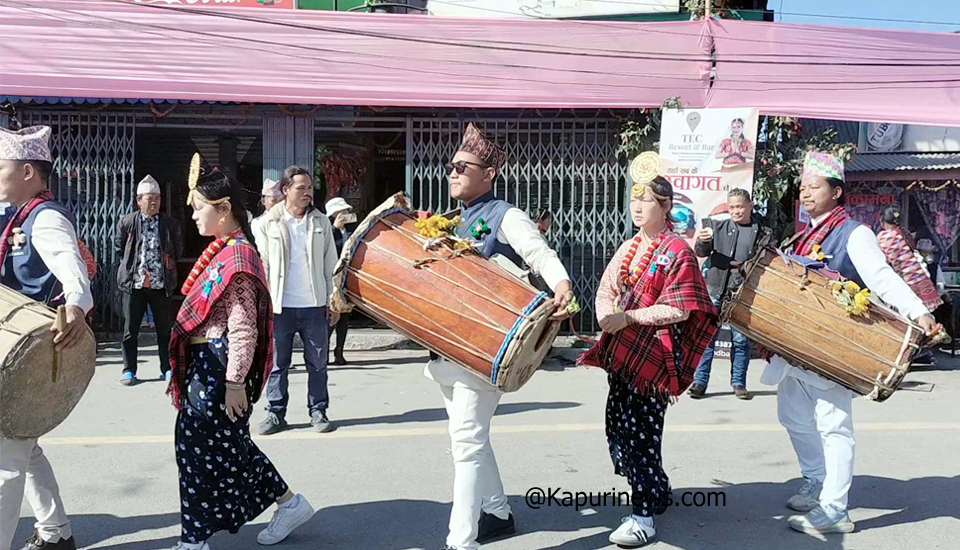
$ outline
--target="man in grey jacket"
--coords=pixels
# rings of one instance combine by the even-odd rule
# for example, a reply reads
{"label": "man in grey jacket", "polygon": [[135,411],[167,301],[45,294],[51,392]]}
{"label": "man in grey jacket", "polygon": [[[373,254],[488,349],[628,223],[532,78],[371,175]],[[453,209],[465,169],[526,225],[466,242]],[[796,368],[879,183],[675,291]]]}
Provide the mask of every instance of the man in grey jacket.
{"label": "man in grey jacket", "polygon": [[121,343],[124,367],[120,383],[126,386],[135,385],[137,378],[138,346],[139,331],[147,306],[151,309],[156,326],[161,378],[169,381],[170,366],[168,354],[168,343],[176,312],[171,298],[178,287],[176,263],[181,258],[182,246],[179,224],[169,217],[159,212],[161,202],[160,185],[148,174],[138,185],[136,196],[138,211],[123,216],[119,221],[114,241],[114,252],[120,259],[117,282],[123,297],[124,333]]}
{"label": "man in grey jacket", "polygon": [[[710,294],[718,308],[739,288],[743,281],[739,271],[740,266],[754,255],[758,245],[766,231],[753,213],[753,206],[749,192],[743,189],[732,189],[728,194],[728,207],[730,219],[718,222],[712,227],[706,227],[700,230],[695,246],[697,257],[709,258],[709,266],[706,277]],[[750,342],[745,335],[731,328],[731,383],[736,397],[740,399],[751,399],[746,387],[747,368],[750,360]],[[704,396],[709,380],[715,346],[711,345],[705,352],[698,367],[688,394],[696,399]]]}
{"label": "man in grey jacket", "polygon": [[313,206],[314,187],[309,171],[303,167],[291,166],[284,171],[280,183],[284,199],[259,218],[255,238],[267,274],[274,310],[275,365],[269,377],[267,389],[267,417],[259,424],[259,433],[266,435],[282,431],[287,425],[285,418],[288,402],[288,373],[292,357],[294,336],[299,333],[304,346],[303,353],[308,373],[308,407],[312,425],[318,432],[329,432],[336,428],[326,416],[329,403],[327,370],[328,354],[328,327],[338,322],[339,314],[330,312],[327,307],[332,290],[332,274],[338,258],[330,219]]}

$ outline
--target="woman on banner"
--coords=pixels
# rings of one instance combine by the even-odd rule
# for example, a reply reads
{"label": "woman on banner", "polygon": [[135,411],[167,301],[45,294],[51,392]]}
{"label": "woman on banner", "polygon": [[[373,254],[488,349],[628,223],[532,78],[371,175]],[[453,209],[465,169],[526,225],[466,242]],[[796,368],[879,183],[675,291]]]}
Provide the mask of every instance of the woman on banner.
{"label": "woman on banner", "polygon": [[753,161],[755,157],[755,149],[754,145],[750,140],[745,138],[744,133],[745,123],[742,118],[736,118],[731,122],[730,129],[730,137],[724,139],[719,146],[716,154],[716,158],[724,158],[723,163],[724,167],[742,165]]}
{"label": "woman on banner", "polygon": [[629,479],[632,490],[632,512],[609,537],[610,542],[627,547],[639,547],[652,540],[656,533],[653,515],[663,513],[670,504],[670,484],[662,463],[661,451],[664,416],[668,404],[675,401],[691,384],[698,362],[717,330],[717,314],[693,251],[683,239],[673,233],[670,212],[673,200],[672,184],[659,175],[660,159],[655,153],[646,152],[633,161],[630,172],[633,180],[630,214],[639,231],[635,237],[622,245],[606,268],[597,291],[596,311],[603,333],[598,343],[578,359],[580,364],[600,367],[608,372],[609,390],[606,413],[606,433],[615,472]]}
{"label": "woman on banner", "polygon": [[199,154],[194,156],[190,172],[188,201],[200,234],[215,239],[198,259],[182,288],[185,300],[179,312],[170,342],[172,377],[168,391],[178,412],[175,429],[175,453],[179,470],[182,535],[174,550],[211,550],[207,540],[222,529],[234,533],[276,501],[278,507],[269,526],[258,534],[258,542],[266,546],[280,542],[315,514],[312,507],[302,495],[292,493],[270,460],[259,450],[250,437],[249,423],[252,406],[261,394],[273,363],[272,309],[262,264],[249,229],[240,188],[217,170],[201,175]]}

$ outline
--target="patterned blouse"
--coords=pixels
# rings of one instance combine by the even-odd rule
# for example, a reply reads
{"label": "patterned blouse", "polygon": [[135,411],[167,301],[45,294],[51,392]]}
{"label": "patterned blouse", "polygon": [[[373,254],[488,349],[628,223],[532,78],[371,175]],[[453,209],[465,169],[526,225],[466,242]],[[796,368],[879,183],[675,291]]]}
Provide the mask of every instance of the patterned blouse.
{"label": "patterned blouse", "polygon": [[134,289],[164,289],[164,269],[162,259],[159,225],[159,216],[157,215],[151,217],[141,214],[140,251],[136,274],[134,280]]}
{"label": "patterned blouse", "polygon": [[228,352],[226,380],[230,382],[243,383],[252,365],[257,343],[257,318],[258,314],[256,304],[257,288],[253,279],[249,275],[241,274],[235,276],[224,290],[222,296],[214,306],[207,319],[196,331],[197,336],[213,339],[218,339],[228,334]]}
{"label": "patterned blouse", "polygon": [[[625,242],[618,250],[607,266],[603,274],[596,293],[595,305],[596,315],[598,320],[621,311],[620,274],[621,265],[632,243],[632,239]],[[665,304],[659,304],[648,307],[625,312],[633,324],[664,326],[684,321],[689,318],[690,312]],[[639,248],[638,252],[631,261],[630,272],[634,273],[639,267],[643,254],[650,244],[648,240],[644,239]]]}

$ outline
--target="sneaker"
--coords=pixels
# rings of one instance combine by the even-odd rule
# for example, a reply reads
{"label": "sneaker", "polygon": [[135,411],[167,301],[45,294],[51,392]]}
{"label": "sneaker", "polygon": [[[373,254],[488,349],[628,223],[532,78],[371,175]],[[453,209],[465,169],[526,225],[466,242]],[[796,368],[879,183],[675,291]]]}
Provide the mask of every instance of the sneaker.
{"label": "sneaker", "polygon": [[608,540],[612,543],[623,547],[634,548],[640,547],[650,542],[654,537],[656,533],[653,518],[644,518],[634,515],[623,517],[621,526],[610,535]]}
{"label": "sneaker", "polygon": [[171,381],[172,377],[172,372],[173,371],[169,370],[160,375],[159,379],[168,383]]}
{"label": "sneaker", "polygon": [[171,548],[171,550],[210,550],[209,543],[205,542],[199,544],[191,543],[185,543],[181,541]]}
{"label": "sneaker", "polygon": [[328,420],[325,411],[314,411],[311,415],[311,424],[316,431],[322,433],[327,433],[335,430],[336,426]]}
{"label": "sneaker", "polygon": [[258,433],[261,435],[270,435],[286,429],[287,425],[285,419],[272,412],[268,412],[266,417],[258,426]]}
{"label": "sneaker", "polygon": [[35,531],[31,537],[25,541],[25,545],[20,550],[76,550],[76,546],[74,538],[62,539],[55,543],[47,542],[40,537],[38,532]]}
{"label": "sneaker", "polygon": [[687,393],[691,398],[695,399],[699,399],[705,396],[706,387],[702,385],[698,384],[693,384],[689,389]]}
{"label": "sneaker", "polygon": [[476,542],[481,544],[506,536],[514,534],[516,531],[514,517],[512,513],[505,519],[501,519],[495,515],[486,513],[481,511],[479,523],[478,534]]}
{"label": "sneaker", "polygon": [[291,506],[278,505],[271,521],[267,527],[259,533],[257,539],[260,545],[272,545],[280,542],[287,538],[291,532],[309,520],[314,515],[315,511],[306,498],[298,494],[293,497],[296,502]]}
{"label": "sneaker", "polygon": [[753,399],[751,395],[744,386],[734,386],[733,389],[735,397],[742,400],[748,400]]}
{"label": "sneaker", "polygon": [[788,519],[788,523],[791,528],[797,531],[808,534],[817,535],[840,533],[849,533],[853,532],[855,527],[854,523],[850,521],[846,512],[836,515],[828,514],[822,507],[818,506],[804,515],[796,515],[792,516]]}
{"label": "sneaker", "polygon": [[804,483],[799,492],[788,499],[787,503],[787,507],[793,510],[801,512],[808,512],[819,506],[819,497],[822,487],[822,483],[815,480],[804,478]]}
{"label": "sneaker", "polygon": [[128,372],[124,372],[119,382],[122,385],[126,386],[130,386],[135,385],[137,380],[135,374],[132,372],[126,371]]}

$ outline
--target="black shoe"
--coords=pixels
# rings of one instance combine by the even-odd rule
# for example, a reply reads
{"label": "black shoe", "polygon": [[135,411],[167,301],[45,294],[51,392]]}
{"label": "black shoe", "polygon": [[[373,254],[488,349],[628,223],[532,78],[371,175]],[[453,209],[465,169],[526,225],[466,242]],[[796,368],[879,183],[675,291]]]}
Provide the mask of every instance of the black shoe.
{"label": "black shoe", "polygon": [[751,395],[744,386],[733,386],[734,394],[736,398],[743,400],[748,400],[753,399]]}
{"label": "black shoe", "polygon": [[693,384],[688,391],[688,395],[693,399],[699,399],[704,397],[705,393],[706,387],[699,384]]}
{"label": "black shoe", "polygon": [[448,545],[446,545],[439,550],[457,550],[456,548]]}
{"label": "black shoe", "polygon": [[270,435],[281,431],[287,428],[287,424],[285,419],[272,412],[268,412],[266,417],[258,426],[258,433],[261,435]]}
{"label": "black shoe", "polygon": [[26,542],[24,546],[19,550],[76,550],[76,545],[73,537],[66,539],[62,539],[55,543],[45,542],[36,531]]}
{"label": "black shoe", "polygon": [[336,353],[335,356],[335,361],[334,361],[336,365],[341,366],[347,365],[347,362],[342,354],[343,353]]}
{"label": "black shoe", "polygon": [[314,411],[311,415],[311,424],[316,432],[325,433],[333,431],[337,428],[327,417],[325,411]]}
{"label": "black shoe", "polygon": [[481,544],[495,539],[514,534],[516,531],[514,517],[512,512],[506,520],[501,519],[494,515],[485,513],[481,511],[478,534],[476,541]]}

